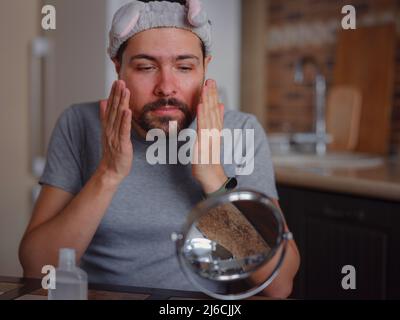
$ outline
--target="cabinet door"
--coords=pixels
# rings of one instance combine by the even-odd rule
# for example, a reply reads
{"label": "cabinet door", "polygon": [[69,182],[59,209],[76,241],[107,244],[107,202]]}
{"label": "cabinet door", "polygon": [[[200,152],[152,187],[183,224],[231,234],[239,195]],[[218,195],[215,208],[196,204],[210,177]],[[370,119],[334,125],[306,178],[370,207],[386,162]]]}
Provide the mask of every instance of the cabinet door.
{"label": "cabinet door", "polygon": [[298,247],[301,259],[300,267],[294,280],[293,289],[291,296],[291,298],[300,299],[305,299],[305,284],[304,251],[305,236],[304,227],[304,208],[301,206],[302,202],[301,197],[296,189],[278,185],[279,201],[289,229],[293,234],[295,240]]}
{"label": "cabinet door", "polygon": [[[306,234],[305,251],[306,257],[305,264],[306,292],[306,298],[318,298],[327,299],[334,298],[357,299],[384,299],[386,290],[387,235],[382,232],[364,227],[313,216],[306,216]],[[347,265],[355,267],[355,289],[345,290],[342,286],[342,280],[347,274],[342,274],[342,268]]]}
{"label": "cabinet door", "polygon": [[[293,233],[301,255],[301,265],[294,284],[293,298],[301,298],[332,299],[336,298],[351,299],[367,299],[371,298],[382,299],[398,299],[400,295],[400,235],[397,228],[400,223],[400,203],[371,199],[341,194],[330,193],[279,185],[280,202],[290,228]],[[353,265],[356,270],[356,290],[344,290],[341,284],[343,277],[347,274],[341,274],[342,268],[347,265]]]}

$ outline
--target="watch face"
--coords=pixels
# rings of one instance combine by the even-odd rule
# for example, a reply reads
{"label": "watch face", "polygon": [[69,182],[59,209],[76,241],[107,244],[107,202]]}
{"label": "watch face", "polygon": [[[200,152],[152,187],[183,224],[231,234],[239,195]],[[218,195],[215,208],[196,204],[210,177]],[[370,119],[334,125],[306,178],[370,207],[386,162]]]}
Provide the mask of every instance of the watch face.
{"label": "watch face", "polygon": [[235,188],[237,185],[237,179],[235,178],[230,178],[226,186],[226,189],[230,190]]}

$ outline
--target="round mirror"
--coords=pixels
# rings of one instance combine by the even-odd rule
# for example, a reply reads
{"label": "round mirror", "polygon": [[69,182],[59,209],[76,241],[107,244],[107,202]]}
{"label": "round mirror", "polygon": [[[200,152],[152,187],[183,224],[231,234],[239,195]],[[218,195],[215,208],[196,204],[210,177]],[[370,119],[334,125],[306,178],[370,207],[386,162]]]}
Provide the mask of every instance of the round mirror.
{"label": "round mirror", "polygon": [[284,222],[281,213],[266,196],[257,192],[246,190],[237,190],[207,199],[199,203],[190,213],[183,229],[180,233],[173,233],[172,238],[176,243],[177,254],[181,268],[190,281],[202,292],[214,298],[230,300],[247,298],[258,293],[267,287],[277,275],[285,254],[287,241],[293,237],[290,232],[284,232]]}

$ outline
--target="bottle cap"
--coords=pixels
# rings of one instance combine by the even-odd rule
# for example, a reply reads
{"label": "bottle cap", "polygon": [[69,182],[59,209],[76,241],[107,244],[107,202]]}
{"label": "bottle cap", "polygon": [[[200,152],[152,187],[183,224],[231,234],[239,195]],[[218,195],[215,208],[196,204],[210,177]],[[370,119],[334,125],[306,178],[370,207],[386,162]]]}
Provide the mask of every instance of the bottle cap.
{"label": "bottle cap", "polygon": [[75,257],[76,257],[75,253],[75,249],[66,248],[62,248],[59,252],[59,266],[57,266],[61,269],[71,269],[75,267]]}

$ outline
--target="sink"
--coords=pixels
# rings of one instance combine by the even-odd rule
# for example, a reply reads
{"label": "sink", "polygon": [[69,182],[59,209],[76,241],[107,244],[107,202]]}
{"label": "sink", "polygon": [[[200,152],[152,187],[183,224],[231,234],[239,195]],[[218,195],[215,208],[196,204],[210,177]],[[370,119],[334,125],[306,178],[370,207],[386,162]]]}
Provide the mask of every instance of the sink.
{"label": "sink", "polygon": [[359,169],[376,167],[384,164],[384,158],[378,156],[359,153],[328,153],[325,155],[320,156],[315,154],[293,153],[272,153],[272,159],[275,166],[286,167],[309,168],[315,167],[320,168],[328,168]]}

